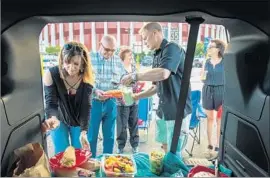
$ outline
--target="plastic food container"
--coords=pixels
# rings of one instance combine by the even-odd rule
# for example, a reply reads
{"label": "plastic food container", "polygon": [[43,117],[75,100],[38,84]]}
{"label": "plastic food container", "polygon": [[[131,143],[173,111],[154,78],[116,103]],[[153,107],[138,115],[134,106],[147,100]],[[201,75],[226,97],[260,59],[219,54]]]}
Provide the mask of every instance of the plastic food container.
{"label": "plastic food container", "polygon": [[134,100],[132,96],[133,92],[133,91],[132,87],[127,87],[123,86],[121,90],[122,90],[123,94],[123,98],[122,98],[126,106],[130,106],[134,104]]}
{"label": "plastic food container", "polygon": [[163,171],[163,164],[164,154],[165,156],[164,152],[158,151],[152,151],[150,154],[149,158],[150,162],[150,169],[153,174],[160,175]]}
{"label": "plastic food container", "polygon": [[[134,156],[129,155],[119,154],[106,154],[102,157],[101,162],[101,176],[104,177],[104,176],[109,177],[133,177],[136,175],[137,171],[136,163],[133,157]],[[133,169],[132,172],[127,172],[124,170],[130,170],[129,164],[125,163],[126,162],[117,161],[115,160],[120,160],[118,159],[122,158],[125,160],[129,160],[132,165],[131,167],[133,167],[130,169]],[[124,159],[127,158],[129,159]],[[117,158],[118,157],[120,158]]]}

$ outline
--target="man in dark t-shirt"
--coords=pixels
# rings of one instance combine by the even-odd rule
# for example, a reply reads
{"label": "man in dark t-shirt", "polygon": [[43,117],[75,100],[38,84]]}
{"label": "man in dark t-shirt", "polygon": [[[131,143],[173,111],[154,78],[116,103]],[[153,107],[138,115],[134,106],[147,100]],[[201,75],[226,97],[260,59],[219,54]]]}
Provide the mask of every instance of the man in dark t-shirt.
{"label": "man in dark t-shirt", "polygon": [[[181,81],[183,75],[185,55],[185,51],[181,48],[175,43],[168,42],[164,37],[162,32],[162,28],[160,24],[155,22],[150,22],[152,23],[148,23],[141,28],[140,33],[142,36],[145,44],[150,50],[154,50],[153,69],[144,72],[134,73],[127,75],[122,78],[122,84],[128,84],[135,81],[152,81],[153,84],[152,87],[145,91],[134,95],[134,99],[137,100],[142,98],[149,97],[157,93],[159,100],[159,104],[157,114],[163,123],[158,125],[164,128],[156,128],[164,131],[157,135],[157,140],[163,144],[163,148],[167,145],[171,145],[175,121],[177,119],[183,119],[181,118],[176,118],[177,106],[178,101],[180,94]],[[181,130],[184,132],[188,132],[189,121],[190,119],[192,110],[191,105],[190,86],[189,91],[186,103],[184,114],[183,126]],[[180,153],[183,147],[181,138],[179,140],[177,152],[181,157]],[[160,139],[162,137],[165,139]],[[185,125],[187,128],[184,128]]]}

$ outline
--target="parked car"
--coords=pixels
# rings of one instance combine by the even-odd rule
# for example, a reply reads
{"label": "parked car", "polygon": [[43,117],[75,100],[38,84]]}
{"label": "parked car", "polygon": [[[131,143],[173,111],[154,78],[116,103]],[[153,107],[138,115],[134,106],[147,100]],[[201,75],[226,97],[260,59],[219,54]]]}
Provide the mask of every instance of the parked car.
{"label": "parked car", "polygon": [[203,64],[204,58],[195,58],[193,62],[193,67],[200,68],[202,68]]}

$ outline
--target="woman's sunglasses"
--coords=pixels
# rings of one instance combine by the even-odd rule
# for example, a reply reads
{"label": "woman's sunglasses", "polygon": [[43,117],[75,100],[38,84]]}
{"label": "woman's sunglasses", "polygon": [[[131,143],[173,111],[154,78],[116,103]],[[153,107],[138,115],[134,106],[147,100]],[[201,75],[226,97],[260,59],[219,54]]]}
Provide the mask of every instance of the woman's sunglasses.
{"label": "woman's sunglasses", "polygon": [[209,46],[208,49],[217,48],[216,46]]}

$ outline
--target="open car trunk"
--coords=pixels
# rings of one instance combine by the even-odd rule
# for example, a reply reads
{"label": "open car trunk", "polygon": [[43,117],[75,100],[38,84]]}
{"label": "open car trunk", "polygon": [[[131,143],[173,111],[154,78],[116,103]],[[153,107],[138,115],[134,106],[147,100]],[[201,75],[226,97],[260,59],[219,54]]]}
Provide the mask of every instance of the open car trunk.
{"label": "open car trunk", "polygon": [[[226,19],[217,18],[201,12],[188,12],[170,15],[159,15],[161,16],[149,15],[145,16],[141,15],[107,15],[99,16],[95,15],[75,16],[45,16],[33,17],[20,21],[22,11],[15,13],[10,10],[11,4],[2,4],[4,10],[3,17],[5,23],[1,35],[1,103],[1,176],[6,176],[7,167],[10,155],[14,149],[18,148],[30,142],[39,142],[46,148],[45,136],[41,133],[40,126],[44,118],[44,112],[41,73],[38,37],[43,27],[48,23],[86,21],[114,21],[123,20],[127,21],[131,20],[144,21],[166,21],[183,22],[187,15],[198,15],[205,19],[205,23],[223,25],[228,29],[231,39],[225,57],[225,88],[221,134],[219,158],[228,168],[232,170],[234,176],[270,176],[270,84],[269,34],[243,21],[228,18]],[[50,14],[50,9],[48,5],[47,12],[44,7],[43,12],[52,15],[59,13],[63,11],[65,15],[88,14],[91,9],[91,4],[80,4],[74,13],[67,12],[68,6],[54,6]],[[100,14],[102,14],[104,9],[100,9]],[[78,11],[81,7],[83,11]]]}

